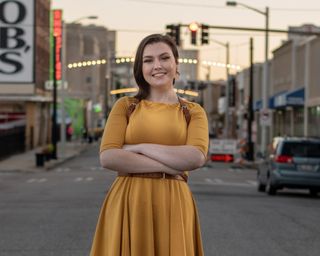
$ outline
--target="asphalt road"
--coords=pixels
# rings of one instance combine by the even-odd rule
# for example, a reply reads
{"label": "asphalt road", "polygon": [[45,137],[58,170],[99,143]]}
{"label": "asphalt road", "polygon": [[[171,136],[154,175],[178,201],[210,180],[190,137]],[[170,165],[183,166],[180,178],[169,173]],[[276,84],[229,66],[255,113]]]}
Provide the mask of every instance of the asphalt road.
{"label": "asphalt road", "polygon": [[[214,164],[192,173],[189,184],[196,200],[200,216],[205,255],[237,256],[264,255],[291,256],[295,255],[318,256],[320,251],[320,198],[311,198],[306,190],[285,190],[280,192],[275,196],[269,196],[256,190],[256,174],[254,170],[232,168],[228,165]],[[97,157],[99,148],[93,147],[77,158],[73,159],[50,171],[42,173],[0,173],[0,256],[88,256],[94,231],[101,205],[116,174],[100,169]]]}

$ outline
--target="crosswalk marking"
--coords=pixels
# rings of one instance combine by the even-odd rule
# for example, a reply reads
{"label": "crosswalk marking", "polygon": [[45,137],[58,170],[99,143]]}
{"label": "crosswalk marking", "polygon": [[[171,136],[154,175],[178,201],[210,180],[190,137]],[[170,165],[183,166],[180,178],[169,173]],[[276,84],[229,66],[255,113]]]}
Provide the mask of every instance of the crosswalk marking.
{"label": "crosswalk marking", "polygon": [[58,168],[54,170],[57,172],[69,172],[72,170],[69,168]]}
{"label": "crosswalk marking", "polygon": [[25,182],[30,183],[42,183],[47,181],[47,179],[45,178],[40,178],[38,179],[33,178],[29,179]]}
{"label": "crosswalk marking", "polygon": [[78,177],[74,179],[74,182],[83,182],[81,181],[88,182],[92,181],[95,179],[92,177]]}
{"label": "crosswalk marking", "polygon": [[248,180],[247,181],[248,183],[253,185],[256,186],[257,184],[257,182],[256,181]]}
{"label": "crosswalk marking", "polygon": [[[204,180],[206,184],[211,185],[228,186],[248,187],[252,187],[257,185],[256,181],[248,180],[245,182],[230,182],[224,181],[220,179],[213,179],[205,178]],[[191,182],[191,184],[196,185],[200,184],[201,183],[195,182]]]}

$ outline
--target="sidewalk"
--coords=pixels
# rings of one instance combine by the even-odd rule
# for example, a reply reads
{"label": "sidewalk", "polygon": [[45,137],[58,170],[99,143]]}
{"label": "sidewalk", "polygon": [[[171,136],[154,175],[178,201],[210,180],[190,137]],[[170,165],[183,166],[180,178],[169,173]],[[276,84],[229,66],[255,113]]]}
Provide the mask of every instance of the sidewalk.
{"label": "sidewalk", "polygon": [[65,145],[66,145],[65,150],[65,154],[63,157],[62,154],[61,143],[58,143],[57,147],[58,159],[51,159],[50,161],[46,161],[43,167],[36,167],[35,153],[39,151],[39,148],[33,149],[20,154],[17,154],[3,160],[0,160],[0,172],[37,172],[46,171],[51,169],[63,163],[68,160],[73,159],[71,158],[78,156],[82,152],[96,143],[94,142],[90,144],[86,143],[82,143],[79,141],[74,141],[70,142],[66,142]]}

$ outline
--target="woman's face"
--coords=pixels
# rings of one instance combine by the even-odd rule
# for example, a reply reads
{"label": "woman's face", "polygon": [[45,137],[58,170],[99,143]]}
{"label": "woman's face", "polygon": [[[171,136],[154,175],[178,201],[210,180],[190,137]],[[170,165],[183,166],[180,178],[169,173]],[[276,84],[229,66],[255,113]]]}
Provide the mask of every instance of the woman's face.
{"label": "woman's face", "polygon": [[160,43],[155,43],[147,45],[144,50],[143,55],[143,61],[142,70],[144,78],[148,83],[152,89],[168,87],[173,87],[173,81],[177,74],[177,65],[174,56],[170,47],[166,43],[158,42]]}

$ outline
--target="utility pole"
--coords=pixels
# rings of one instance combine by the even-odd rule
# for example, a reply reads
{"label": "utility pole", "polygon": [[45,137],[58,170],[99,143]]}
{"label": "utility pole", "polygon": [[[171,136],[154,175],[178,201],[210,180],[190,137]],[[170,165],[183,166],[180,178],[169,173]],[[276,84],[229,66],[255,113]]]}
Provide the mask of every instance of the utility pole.
{"label": "utility pole", "polygon": [[64,21],[62,19],[62,42],[61,55],[62,69],[61,84],[60,93],[60,97],[61,105],[60,103],[61,109],[61,122],[60,133],[61,149],[61,153],[62,157],[65,157],[66,149],[66,125],[65,121],[66,117],[65,105],[66,87],[65,89],[66,79],[66,26]]}
{"label": "utility pole", "polygon": [[254,160],[254,145],[252,141],[252,132],[253,112],[253,67],[254,69],[253,60],[253,38],[250,38],[250,72],[249,91],[249,98],[248,102],[247,119],[248,123],[247,132],[247,143],[248,149],[247,156],[247,160],[252,161]]}
{"label": "utility pole", "polygon": [[230,135],[229,128],[230,121],[229,110],[230,91],[229,76],[229,58],[230,60],[229,53],[229,43],[228,41],[225,45],[226,49],[226,97],[225,120],[226,138],[229,138],[229,133]]}
{"label": "utility pole", "polygon": [[57,56],[56,47],[56,36],[54,36],[53,39],[53,61],[54,65],[53,74],[53,104],[52,123],[52,140],[53,150],[52,155],[54,159],[57,159],[57,88],[56,69],[56,54]]}
{"label": "utility pole", "polygon": [[[264,72],[263,76],[264,75],[262,91],[262,111],[269,111],[268,106],[268,98],[269,78],[269,65],[268,61],[269,43],[269,9],[270,8],[266,7],[265,12],[262,13],[265,15],[265,53]],[[264,155],[265,154],[267,149],[267,126],[268,125],[264,124],[261,127],[261,151]]]}

